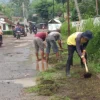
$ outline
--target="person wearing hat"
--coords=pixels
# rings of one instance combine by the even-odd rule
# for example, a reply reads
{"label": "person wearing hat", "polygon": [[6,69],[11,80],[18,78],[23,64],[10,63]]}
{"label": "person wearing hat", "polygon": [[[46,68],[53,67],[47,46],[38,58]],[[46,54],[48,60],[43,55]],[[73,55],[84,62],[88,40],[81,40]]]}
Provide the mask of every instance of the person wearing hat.
{"label": "person wearing hat", "polygon": [[84,32],[76,32],[70,35],[67,40],[68,50],[68,57],[66,66],[66,70],[67,76],[70,76],[70,66],[73,65],[73,57],[74,51],[76,51],[81,59],[81,66],[82,64],[82,67],[87,60],[87,56],[86,51],[85,49],[90,39],[92,39],[93,35],[92,37],[92,32],[88,30]]}

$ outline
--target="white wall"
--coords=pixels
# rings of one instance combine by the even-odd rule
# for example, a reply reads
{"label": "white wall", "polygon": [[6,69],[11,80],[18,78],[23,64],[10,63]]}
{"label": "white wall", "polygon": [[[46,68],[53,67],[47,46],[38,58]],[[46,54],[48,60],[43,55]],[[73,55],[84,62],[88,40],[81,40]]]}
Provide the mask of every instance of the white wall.
{"label": "white wall", "polygon": [[55,30],[60,29],[61,25],[62,24],[48,24],[48,30],[51,31]]}

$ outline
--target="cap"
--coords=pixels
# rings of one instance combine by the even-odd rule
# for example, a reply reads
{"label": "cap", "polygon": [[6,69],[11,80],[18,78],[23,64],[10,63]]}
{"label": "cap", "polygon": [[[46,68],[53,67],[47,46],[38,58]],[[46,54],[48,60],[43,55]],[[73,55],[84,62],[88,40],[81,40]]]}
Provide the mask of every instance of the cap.
{"label": "cap", "polygon": [[82,37],[89,39],[89,40],[93,38],[92,32],[88,30],[82,33]]}

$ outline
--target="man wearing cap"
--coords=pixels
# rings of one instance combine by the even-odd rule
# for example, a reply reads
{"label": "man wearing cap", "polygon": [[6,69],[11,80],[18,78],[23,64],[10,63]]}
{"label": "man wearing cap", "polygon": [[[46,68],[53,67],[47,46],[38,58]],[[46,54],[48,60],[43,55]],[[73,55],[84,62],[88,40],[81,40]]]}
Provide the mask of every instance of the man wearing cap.
{"label": "man wearing cap", "polygon": [[92,32],[88,30],[84,32],[76,32],[70,35],[67,40],[68,50],[68,58],[66,66],[66,70],[67,76],[70,76],[70,66],[73,65],[73,57],[74,51],[76,51],[81,59],[81,65],[84,65],[85,61],[86,63],[87,57],[86,50],[85,49],[90,39],[92,39],[93,35],[92,37]]}

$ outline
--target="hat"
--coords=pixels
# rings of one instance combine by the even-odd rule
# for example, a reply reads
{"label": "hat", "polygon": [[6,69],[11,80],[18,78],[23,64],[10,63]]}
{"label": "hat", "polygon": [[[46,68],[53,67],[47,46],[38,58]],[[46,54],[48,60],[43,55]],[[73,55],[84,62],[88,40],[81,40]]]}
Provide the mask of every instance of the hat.
{"label": "hat", "polygon": [[88,30],[82,33],[82,37],[89,39],[89,40],[93,38],[92,32]]}

